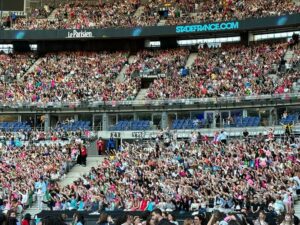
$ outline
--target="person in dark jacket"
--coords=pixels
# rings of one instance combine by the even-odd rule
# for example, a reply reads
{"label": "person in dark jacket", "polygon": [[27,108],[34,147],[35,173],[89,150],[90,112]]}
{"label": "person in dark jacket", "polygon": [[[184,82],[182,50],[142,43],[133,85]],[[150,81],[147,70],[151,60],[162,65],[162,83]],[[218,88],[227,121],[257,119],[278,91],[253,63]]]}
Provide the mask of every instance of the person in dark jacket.
{"label": "person in dark jacket", "polygon": [[96,224],[99,225],[112,225],[114,224],[112,218],[105,213],[102,213],[99,218]]}
{"label": "person in dark jacket", "polygon": [[168,222],[170,221],[162,216],[162,211],[159,209],[157,208],[153,210],[152,215],[152,216],[155,220],[157,225],[174,225],[170,222]]}

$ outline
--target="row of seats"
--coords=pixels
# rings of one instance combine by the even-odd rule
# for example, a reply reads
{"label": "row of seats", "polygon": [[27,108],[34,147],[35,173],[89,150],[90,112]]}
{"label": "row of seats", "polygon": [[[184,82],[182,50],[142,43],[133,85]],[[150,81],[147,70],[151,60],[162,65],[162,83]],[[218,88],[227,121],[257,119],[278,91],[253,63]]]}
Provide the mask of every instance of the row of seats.
{"label": "row of seats", "polygon": [[[114,126],[110,129],[114,131],[139,130],[150,130],[150,120],[138,120],[128,121],[124,121],[120,121]],[[206,119],[199,120],[185,119],[181,120],[174,120],[172,124],[172,129],[193,129],[204,128],[206,124]],[[226,127],[252,127],[259,126],[261,121],[260,117],[235,117],[233,123],[223,125]],[[91,130],[91,121],[83,121],[79,120],[71,123],[60,124],[55,127],[55,130],[71,131],[84,130]],[[0,122],[0,129],[7,132],[12,131],[12,132],[27,131],[31,131],[32,129],[30,125],[26,122]],[[294,123],[298,121],[299,114],[295,113],[287,116],[286,118],[282,118],[280,121],[281,124],[285,124]]]}
{"label": "row of seats", "polygon": [[114,126],[113,126],[111,130],[116,131],[134,130],[149,130],[150,128],[150,121],[148,120],[138,120],[128,121],[124,120],[126,121],[118,121],[118,123]]}
{"label": "row of seats", "polygon": [[183,119],[181,120],[175,120],[172,124],[172,129],[190,129],[203,128],[205,126],[206,122],[206,120],[205,119],[199,120]]}
{"label": "row of seats", "polygon": [[1,130],[2,130],[6,132],[10,132],[13,131],[11,132],[27,131],[31,131],[32,128],[31,127],[27,122],[0,122],[0,126]]}
{"label": "row of seats", "polygon": [[252,127],[259,126],[261,121],[260,117],[243,117],[245,118],[240,117],[236,117],[235,122],[236,123],[231,125],[233,128],[235,124],[236,127]]}
{"label": "row of seats", "polygon": [[298,121],[299,115],[300,114],[297,113],[289,115],[285,118],[282,118],[280,121],[280,123],[285,125],[290,123],[294,123]]}
{"label": "row of seats", "polygon": [[60,124],[56,126],[55,130],[71,131],[84,130],[91,130],[91,122],[89,121],[84,121],[78,120],[80,121],[71,122],[73,123]]}
{"label": "row of seats", "polygon": [[[172,129],[195,129],[204,128],[207,123],[206,124],[207,121],[205,119],[199,120],[185,119],[181,119],[183,120],[174,120],[172,124]],[[236,117],[233,123],[231,124],[226,124],[223,126],[228,127],[250,127],[259,126],[260,122],[260,118],[258,117],[246,117],[244,118],[240,117]]]}

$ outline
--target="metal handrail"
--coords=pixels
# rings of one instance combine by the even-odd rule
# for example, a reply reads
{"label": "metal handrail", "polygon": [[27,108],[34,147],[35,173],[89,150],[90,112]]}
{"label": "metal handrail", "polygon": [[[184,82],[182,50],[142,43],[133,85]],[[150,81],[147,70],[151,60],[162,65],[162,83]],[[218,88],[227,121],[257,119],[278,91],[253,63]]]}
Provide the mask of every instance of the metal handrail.
{"label": "metal handrail", "polygon": [[165,99],[153,100],[149,99],[143,100],[133,100],[111,101],[103,101],[99,100],[87,101],[65,102],[49,102],[45,103],[39,102],[16,102],[0,103],[0,107],[14,108],[29,107],[45,108],[49,107],[58,108],[66,107],[70,108],[74,107],[87,107],[112,106],[143,106],[148,105],[157,106],[164,105],[181,104],[185,105],[202,104],[206,104],[210,103],[214,104],[223,103],[237,103],[253,101],[262,100],[281,100],[300,99],[300,93],[286,93],[284,94],[272,94],[262,95],[242,96],[234,97],[230,96],[226,97],[213,97],[199,98],[177,99]]}

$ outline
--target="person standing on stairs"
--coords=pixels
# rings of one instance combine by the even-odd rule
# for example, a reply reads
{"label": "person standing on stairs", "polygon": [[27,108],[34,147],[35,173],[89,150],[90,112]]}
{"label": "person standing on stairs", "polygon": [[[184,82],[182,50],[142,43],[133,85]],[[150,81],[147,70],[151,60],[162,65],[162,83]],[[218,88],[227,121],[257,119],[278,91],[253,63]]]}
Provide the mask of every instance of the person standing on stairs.
{"label": "person standing on stairs", "polygon": [[105,148],[105,144],[103,139],[100,137],[98,141],[96,143],[97,148],[98,152],[98,155],[102,155],[102,153],[105,149],[103,148]]}
{"label": "person standing on stairs", "polygon": [[86,166],[87,154],[87,149],[85,145],[82,145],[80,149],[81,164],[81,165]]}

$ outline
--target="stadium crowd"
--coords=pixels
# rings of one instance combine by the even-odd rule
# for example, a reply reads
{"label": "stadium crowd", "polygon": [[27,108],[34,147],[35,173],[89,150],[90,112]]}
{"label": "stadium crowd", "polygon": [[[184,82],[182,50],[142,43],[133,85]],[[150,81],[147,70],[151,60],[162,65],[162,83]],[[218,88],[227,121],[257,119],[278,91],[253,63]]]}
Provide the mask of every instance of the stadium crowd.
{"label": "stadium crowd", "polygon": [[[255,96],[265,94],[280,94],[296,92],[299,78],[299,71],[292,69],[278,73],[278,68],[288,47],[288,43],[260,43],[255,45],[245,46],[238,44],[223,45],[219,48],[211,48],[205,47],[199,48],[197,57],[189,68],[185,68],[190,52],[188,48],[182,48],[163,50],[144,50],[138,51],[131,62],[128,61],[129,52],[117,52],[113,53],[105,52],[71,52],[49,53],[39,59],[31,53],[15,54],[1,54],[0,71],[1,76],[0,99],[3,104],[32,103],[102,101],[134,100],[141,87],[141,75],[158,75],[157,79],[152,82],[146,93],[146,99],[175,99],[182,98]],[[299,63],[298,48],[294,49],[294,54],[289,63],[295,68]],[[128,65],[124,71],[124,76],[121,80],[116,79],[126,63]],[[28,71],[35,61],[37,63],[32,70]],[[277,74],[277,76],[268,76],[271,74]],[[182,70],[187,71],[184,75]]]}
{"label": "stadium crowd", "polygon": [[143,26],[154,25],[158,22],[159,18],[145,8],[145,12],[138,17],[134,16],[135,13],[139,4],[138,2],[122,1],[116,2],[108,2],[95,5],[86,3],[73,3],[62,5],[55,9],[54,14],[54,18],[49,19],[48,17],[42,18],[33,16],[17,19],[13,21],[11,29],[24,29],[24,28],[32,30],[39,29],[72,29],[95,28],[125,27]]}
{"label": "stadium crowd", "polygon": [[128,68],[126,72],[127,75],[131,75],[132,73],[136,72],[141,75],[142,74],[151,74],[158,75],[156,74],[173,75],[178,75],[181,68],[185,66],[187,60],[189,55],[189,49],[179,48],[178,49],[160,50],[153,50],[155,51],[147,50],[139,51],[135,57],[134,61]]}
{"label": "stadium crowd", "polygon": [[276,44],[272,44],[262,43],[246,47],[241,45],[225,45],[220,48],[200,48],[196,59],[189,71],[189,75],[185,76],[181,76],[177,74],[164,78],[159,78],[152,83],[149,88],[146,96],[148,99],[183,98],[215,97],[234,96],[243,96],[267,94],[271,94],[291,92],[291,88],[294,82],[298,82],[297,74],[288,75],[284,73],[280,79],[275,81],[267,75],[272,72],[276,73],[276,65],[279,65],[288,45],[284,43]]}
{"label": "stadium crowd", "polygon": [[[33,71],[19,77],[22,78],[17,82],[6,85],[2,85],[2,103],[35,102],[45,103],[52,102],[68,102],[87,101],[91,100],[96,101],[131,100],[135,97],[139,90],[140,86],[140,80],[127,78],[124,82],[119,82],[115,79],[120,72],[123,66],[127,61],[128,53],[122,52],[111,53],[79,52],[63,52],[59,53],[50,53],[39,59],[40,61]],[[19,62],[14,62],[11,66],[19,70]]]}
{"label": "stadium crowd", "polygon": [[300,147],[299,139],[283,143],[276,141],[274,137],[260,135],[252,139],[247,136],[243,139],[234,139],[228,140],[226,131],[219,132],[213,140],[194,132],[190,136],[189,140],[178,140],[176,133],[168,131],[162,131],[152,140],[145,144],[133,143],[134,144],[124,143],[116,154],[106,157],[101,165],[96,168],[92,168],[90,172],[77,180],[72,184],[63,188],[53,185],[47,185],[47,206],[52,210],[70,210],[75,209],[79,211],[87,210],[92,212],[103,211],[151,211],[158,209],[168,212],[174,211],[207,213],[212,208],[222,210],[243,211],[248,213],[251,218],[257,219],[261,210],[273,210],[276,215],[284,215],[284,213],[292,213],[293,207],[293,202],[300,190],[298,151]]}
{"label": "stadium crowd", "polygon": [[[79,2],[66,4],[61,4],[55,9],[53,18],[47,18],[52,10],[52,8],[47,11],[43,8],[34,10],[27,18],[13,16],[3,19],[7,22],[6,29],[65,29],[103,28],[114,27],[125,27],[148,26],[157,25],[161,18],[167,19],[165,24],[172,25],[189,23],[210,22],[215,22],[257,17],[274,16],[278,16],[300,12],[300,7],[296,5],[292,0],[281,0],[265,1],[261,0],[257,1],[251,0],[231,0],[221,1],[217,0],[200,2],[193,0],[181,0],[174,2],[167,2],[163,4],[159,1],[152,0],[146,3],[142,4],[138,1],[131,1],[123,0],[118,2],[93,4],[83,2]],[[139,6],[144,7],[140,16],[134,15]],[[167,15],[160,16],[160,10],[167,11]]]}
{"label": "stadium crowd", "polygon": [[23,76],[36,60],[36,58],[33,53],[15,54],[7,54],[1,53],[0,56],[0,79],[2,83],[10,81],[13,82]]}
{"label": "stadium crowd", "polygon": [[42,209],[42,204],[44,194],[46,194],[48,188],[52,187],[56,187],[58,180],[64,177],[74,163],[84,147],[84,137],[78,133],[54,132],[48,133],[36,131],[30,132],[15,132],[17,133],[3,132],[0,133],[1,154],[0,159],[0,179],[1,183],[0,196],[0,210],[5,212],[12,211],[18,214],[22,213],[25,208],[32,207],[33,201],[37,200],[39,209]]}
{"label": "stadium crowd", "polygon": [[228,0],[222,1],[216,0],[199,2],[195,1],[183,0],[178,3],[170,12],[170,17],[168,17],[166,23],[170,25],[183,24],[189,23],[210,22],[230,21],[235,20],[239,20],[247,18],[258,18],[268,16],[278,16],[300,12],[300,7],[295,4],[292,0],[280,0],[268,1],[258,0],[260,1],[252,0]]}

